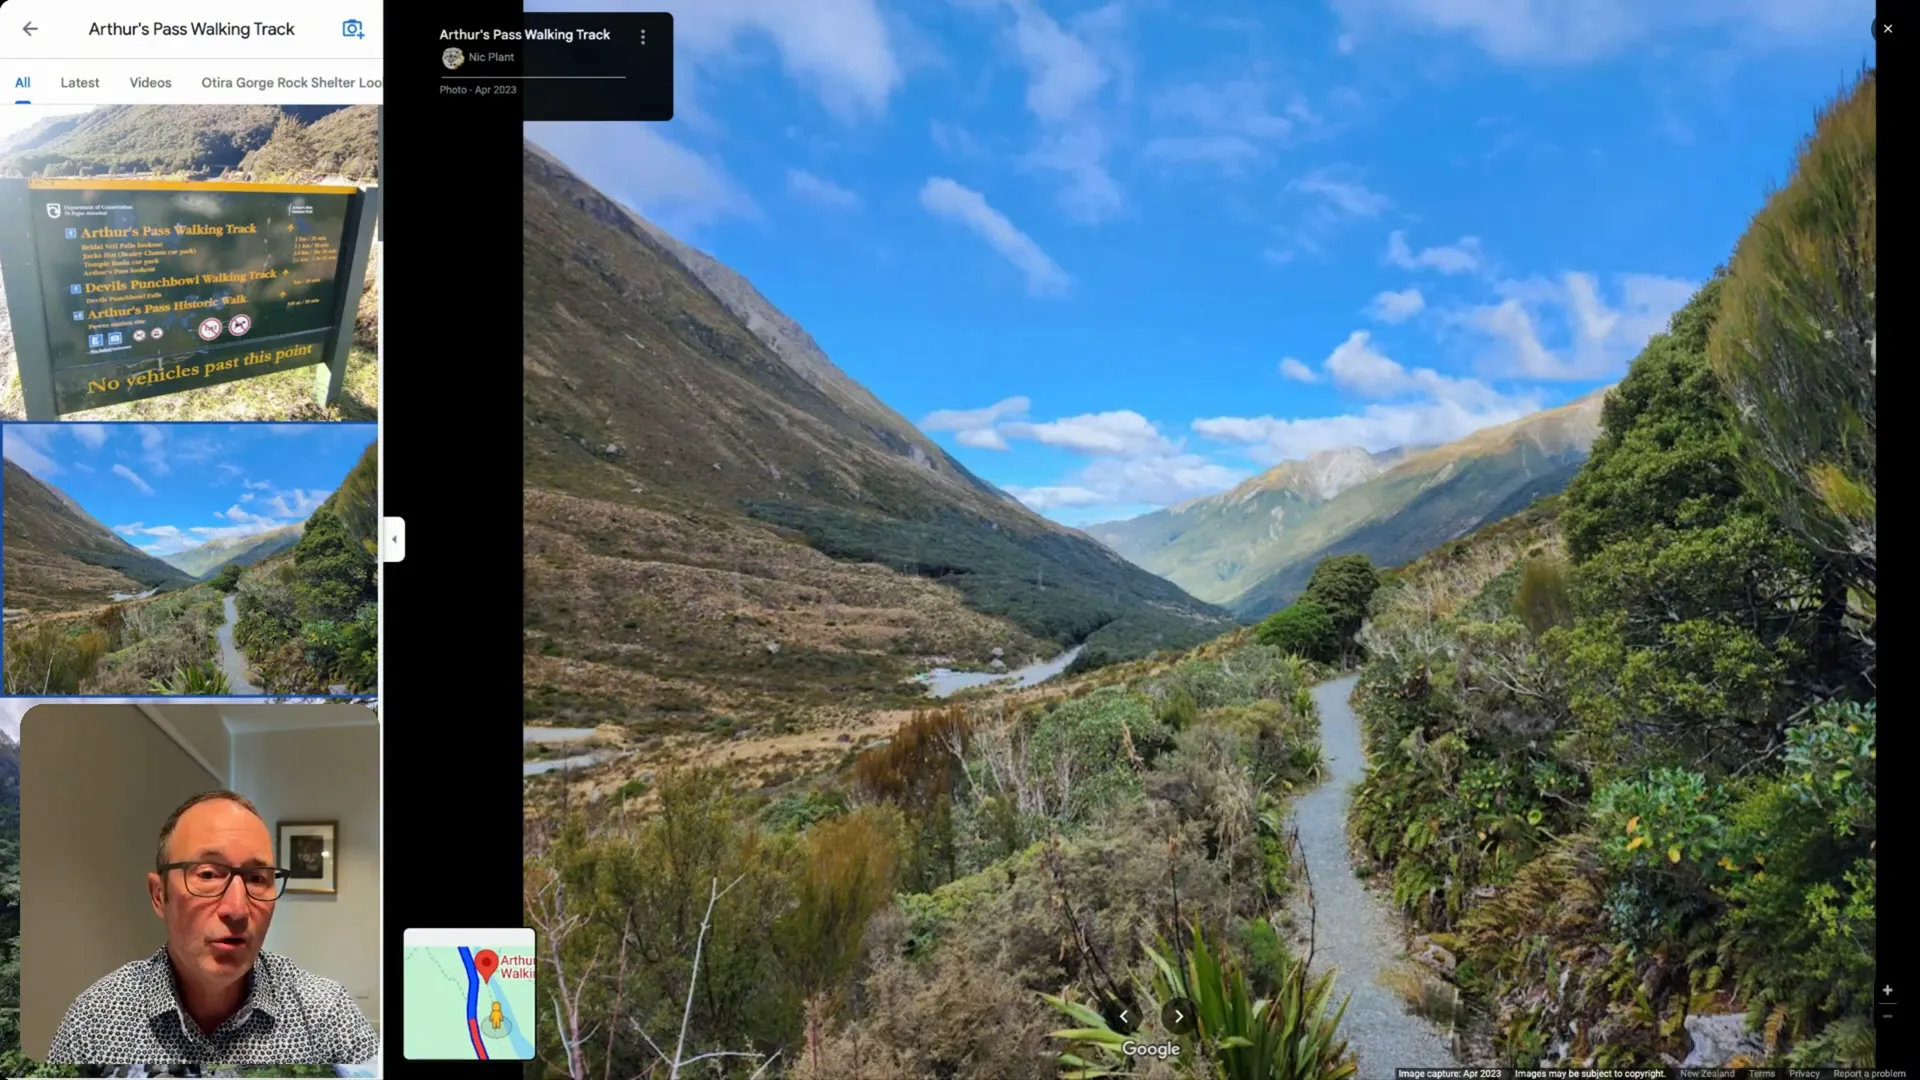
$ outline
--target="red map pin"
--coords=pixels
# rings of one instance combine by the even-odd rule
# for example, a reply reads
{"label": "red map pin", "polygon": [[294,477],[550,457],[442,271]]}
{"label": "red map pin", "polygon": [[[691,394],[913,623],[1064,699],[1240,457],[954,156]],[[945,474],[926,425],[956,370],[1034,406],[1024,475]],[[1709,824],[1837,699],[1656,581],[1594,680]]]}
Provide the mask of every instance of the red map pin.
{"label": "red map pin", "polygon": [[491,950],[482,950],[474,955],[474,963],[484,982],[490,982],[490,977],[498,967],[499,959],[496,953]]}

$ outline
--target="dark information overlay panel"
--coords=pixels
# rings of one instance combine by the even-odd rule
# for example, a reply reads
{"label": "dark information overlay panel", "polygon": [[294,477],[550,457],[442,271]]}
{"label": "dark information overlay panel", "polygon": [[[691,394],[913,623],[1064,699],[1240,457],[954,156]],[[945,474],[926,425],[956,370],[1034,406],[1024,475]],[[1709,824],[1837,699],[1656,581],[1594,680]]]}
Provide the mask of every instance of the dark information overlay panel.
{"label": "dark information overlay panel", "polygon": [[327,362],[338,315],[338,281],[355,187],[146,182],[118,185],[35,180],[28,185],[34,236],[56,406],[68,413]]}
{"label": "dark information overlay panel", "polygon": [[439,59],[440,97],[479,104],[511,102],[522,119],[530,121],[670,121],[673,117],[673,18],[669,13],[599,12],[561,13],[527,12],[517,28],[442,29]]}

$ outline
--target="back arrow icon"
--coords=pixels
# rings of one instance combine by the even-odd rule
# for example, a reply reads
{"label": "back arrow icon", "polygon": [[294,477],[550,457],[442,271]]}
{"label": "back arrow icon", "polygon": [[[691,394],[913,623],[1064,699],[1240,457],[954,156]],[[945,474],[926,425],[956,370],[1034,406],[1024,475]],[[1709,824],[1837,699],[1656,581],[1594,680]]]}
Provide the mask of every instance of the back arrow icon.
{"label": "back arrow icon", "polygon": [[30,21],[23,26],[23,32],[29,36],[31,36],[37,28]]}

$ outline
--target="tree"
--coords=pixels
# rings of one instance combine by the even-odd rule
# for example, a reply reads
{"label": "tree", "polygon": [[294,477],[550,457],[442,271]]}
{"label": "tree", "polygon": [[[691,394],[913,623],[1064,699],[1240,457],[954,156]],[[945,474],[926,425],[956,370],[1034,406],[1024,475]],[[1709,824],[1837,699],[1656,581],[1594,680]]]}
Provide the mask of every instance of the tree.
{"label": "tree", "polygon": [[1753,484],[1788,527],[1819,553],[1830,574],[1823,614],[1832,633],[1845,615],[1850,588],[1870,620],[1876,581],[1876,282],[1877,192],[1876,79],[1869,69],[1849,92],[1828,106],[1802,148],[1793,176],[1754,218],[1731,263],[1708,350],[1712,365],[1733,399]]}
{"label": "tree", "polygon": [[375,557],[351,537],[341,519],[323,506],[312,514],[292,552],[297,576],[296,594],[303,622],[325,620],[352,621],[362,605],[374,600]]}
{"label": "tree", "polygon": [[237,589],[242,569],[238,563],[228,563],[211,579],[210,584],[218,591],[224,594],[231,593]]}
{"label": "tree", "polygon": [[1379,577],[1369,558],[1363,554],[1326,557],[1317,565],[1301,600],[1319,605],[1330,618],[1337,643],[1339,661],[1344,668],[1351,663],[1355,649],[1354,639],[1366,617],[1370,601],[1379,584]]}
{"label": "tree", "polygon": [[1288,653],[1322,662],[1331,662],[1340,652],[1333,620],[1324,608],[1315,603],[1303,600],[1274,614],[1260,624],[1255,633],[1256,639],[1262,643],[1275,646]]}
{"label": "tree", "polygon": [[1669,332],[1653,337],[1604,404],[1601,436],[1565,494],[1561,521],[1572,562],[1573,629],[1547,636],[1568,665],[1573,710],[1590,742],[1575,756],[1589,767],[1613,768],[1645,751],[1723,755],[1743,741],[1756,750],[1777,740],[1789,715],[1822,689],[1807,653],[1819,589],[1807,550],[1747,487],[1732,403],[1707,363],[1706,351],[1723,281],[1718,275],[1672,318]]}

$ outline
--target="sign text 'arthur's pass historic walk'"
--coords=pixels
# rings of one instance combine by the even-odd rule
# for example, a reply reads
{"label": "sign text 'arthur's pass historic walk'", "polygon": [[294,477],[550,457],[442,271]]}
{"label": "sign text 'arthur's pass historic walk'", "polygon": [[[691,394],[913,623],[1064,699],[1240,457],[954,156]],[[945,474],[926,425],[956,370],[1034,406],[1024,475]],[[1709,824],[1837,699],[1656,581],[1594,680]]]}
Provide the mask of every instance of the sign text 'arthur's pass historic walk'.
{"label": "sign text 'arthur's pass historic walk'", "polygon": [[324,363],[317,389],[325,405],[337,396],[361,293],[374,191],[351,186],[283,186],[217,182],[112,181],[106,180],[0,180],[0,264],[15,322],[23,393],[32,420]]}

